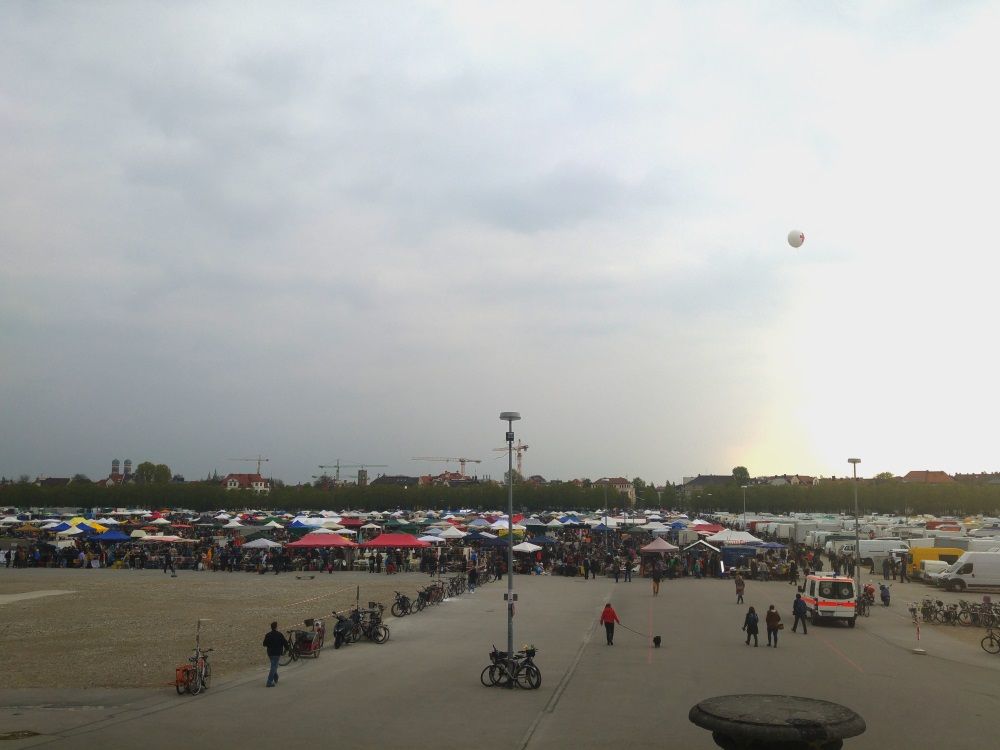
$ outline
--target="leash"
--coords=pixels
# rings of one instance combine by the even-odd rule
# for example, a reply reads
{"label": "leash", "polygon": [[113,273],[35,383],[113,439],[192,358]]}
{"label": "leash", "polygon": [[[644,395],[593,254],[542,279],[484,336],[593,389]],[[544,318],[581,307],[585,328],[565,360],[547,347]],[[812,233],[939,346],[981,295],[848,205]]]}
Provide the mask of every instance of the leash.
{"label": "leash", "polygon": [[636,631],[618,622],[619,627],[620,627],[631,632],[644,638],[648,638],[651,637],[647,634]]}

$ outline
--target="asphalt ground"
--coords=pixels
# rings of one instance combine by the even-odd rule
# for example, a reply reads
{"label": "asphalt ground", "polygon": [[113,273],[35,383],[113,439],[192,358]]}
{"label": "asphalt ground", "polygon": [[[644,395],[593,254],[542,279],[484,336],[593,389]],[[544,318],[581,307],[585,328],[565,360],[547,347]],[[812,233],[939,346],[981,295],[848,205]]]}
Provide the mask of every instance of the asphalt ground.
{"label": "asphalt ground", "polygon": [[[762,626],[760,648],[746,647],[741,629],[746,606],[736,604],[732,581],[696,580],[664,581],[659,597],[653,597],[648,579],[630,582],[518,576],[514,644],[534,643],[544,681],[535,691],[484,688],[479,681],[491,644],[506,644],[505,584],[495,583],[410,617],[391,621],[391,638],[384,646],[363,642],[282,669],[278,687],[265,689],[266,661],[260,648],[259,667],[232,674],[217,674],[215,686],[201,696],[177,696],[172,688],[119,690],[0,690],[0,735],[25,729],[39,735],[4,742],[0,747],[133,748],[207,748],[283,746],[293,748],[347,744],[354,747],[479,748],[715,747],[709,733],[688,722],[689,707],[709,696],[748,692],[798,695],[830,700],[858,711],[868,723],[868,732],[844,745],[849,748],[943,747],[980,749],[1000,728],[1000,656],[987,654],[977,646],[983,630],[923,625],[919,644],[904,604],[930,591],[919,584],[894,584],[894,606],[876,609],[853,629],[842,626],[810,626],[808,635],[790,633],[793,587],[785,583],[748,583],[745,602],[763,613],[773,602],[786,623],[777,649],[767,648]],[[597,619],[604,603],[611,600],[627,629],[617,628],[614,646],[607,646]],[[661,635],[662,648],[652,648],[652,635]],[[927,655],[912,653],[918,644]]]}

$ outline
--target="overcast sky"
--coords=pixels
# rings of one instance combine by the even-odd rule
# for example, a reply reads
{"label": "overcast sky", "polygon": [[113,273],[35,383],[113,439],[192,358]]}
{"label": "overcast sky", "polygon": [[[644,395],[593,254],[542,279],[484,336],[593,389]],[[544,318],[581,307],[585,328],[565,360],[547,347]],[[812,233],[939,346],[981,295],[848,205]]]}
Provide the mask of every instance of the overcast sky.
{"label": "overcast sky", "polygon": [[[516,434],[529,444],[524,472],[553,478],[639,476],[656,483],[746,465],[752,473],[846,474],[848,456],[862,457],[861,473],[997,470],[998,263],[996,249],[1000,4],[985,2],[479,3],[8,2],[0,13],[0,474],[107,476],[112,458],[161,461],[190,479],[253,467],[226,459],[264,454],[272,476],[299,482],[331,462],[387,464],[389,472],[414,474],[446,467],[411,460],[415,455],[483,458],[477,471],[499,477],[506,466],[500,410],[522,411]],[[792,228],[807,234],[798,251],[785,241]]]}

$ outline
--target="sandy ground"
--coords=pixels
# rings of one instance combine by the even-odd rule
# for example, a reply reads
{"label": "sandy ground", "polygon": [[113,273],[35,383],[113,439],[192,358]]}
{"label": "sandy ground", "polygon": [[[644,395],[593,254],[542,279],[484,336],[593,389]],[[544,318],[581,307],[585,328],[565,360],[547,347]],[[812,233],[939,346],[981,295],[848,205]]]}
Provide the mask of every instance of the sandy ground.
{"label": "sandy ground", "polygon": [[268,575],[180,571],[175,579],[159,571],[11,569],[0,568],[0,650],[4,655],[4,688],[151,687],[172,682],[174,669],[193,650],[197,620],[204,617],[202,646],[215,648],[212,656],[218,674],[231,674],[266,662],[261,641],[272,619],[283,629],[293,628],[309,617],[325,616],[354,604],[358,585],[362,606],[373,600],[383,602],[391,630],[390,606],[396,589],[412,595],[431,580],[426,575],[414,573],[389,576],[363,573],[315,574],[314,580],[298,580],[295,573]]}

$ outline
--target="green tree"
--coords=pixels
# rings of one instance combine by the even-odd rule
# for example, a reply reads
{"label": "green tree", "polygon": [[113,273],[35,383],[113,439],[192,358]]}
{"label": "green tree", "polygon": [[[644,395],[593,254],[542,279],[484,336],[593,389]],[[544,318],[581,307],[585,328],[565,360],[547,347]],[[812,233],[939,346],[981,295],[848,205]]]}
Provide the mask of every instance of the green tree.
{"label": "green tree", "polygon": [[875,477],[876,482],[886,482],[890,481],[895,478],[892,472],[885,471],[878,474]]}
{"label": "green tree", "polygon": [[748,469],[743,466],[738,466],[732,469],[732,475],[736,484],[741,485],[749,484],[750,476]]}
{"label": "green tree", "polygon": [[504,484],[506,485],[510,480],[510,474],[514,475],[513,476],[513,484],[519,484],[523,483],[523,478],[519,472],[515,469],[504,472]]}
{"label": "green tree", "polygon": [[170,482],[171,476],[171,472],[168,466],[164,464],[155,464],[150,461],[144,461],[137,466],[134,472],[135,481],[139,484],[166,484]]}
{"label": "green tree", "polygon": [[74,474],[71,481],[79,483],[88,483],[91,481],[87,475],[82,473]]}

